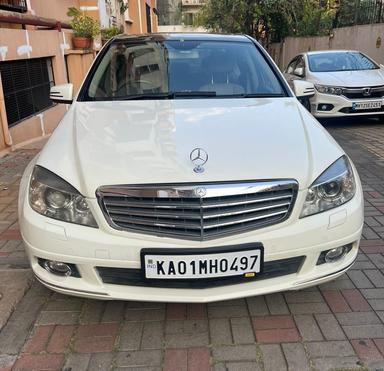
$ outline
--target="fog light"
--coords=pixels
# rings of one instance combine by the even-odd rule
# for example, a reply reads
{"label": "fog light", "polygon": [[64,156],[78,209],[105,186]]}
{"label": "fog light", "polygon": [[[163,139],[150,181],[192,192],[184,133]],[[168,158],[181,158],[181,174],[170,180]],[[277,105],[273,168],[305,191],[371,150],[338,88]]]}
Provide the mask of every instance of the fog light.
{"label": "fog light", "polygon": [[317,264],[318,265],[320,265],[326,263],[332,263],[337,261],[344,257],[350,250],[351,252],[352,246],[354,244],[349,244],[347,245],[346,245],[331,249],[330,250],[322,251],[318,259]]}
{"label": "fog light", "polygon": [[46,260],[44,264],[44,268],[51,273],[62,276],[70,276],[72,272],[71,267],[67,264],[62,262]]}
{"label": "fog light", "polygon": [[347,251],[345,246],[341,246],[343,247],[339,247],[329,250],[325,255],[325,262],[329,263],[334,262],[342,258],[346,253],[346,251]]}

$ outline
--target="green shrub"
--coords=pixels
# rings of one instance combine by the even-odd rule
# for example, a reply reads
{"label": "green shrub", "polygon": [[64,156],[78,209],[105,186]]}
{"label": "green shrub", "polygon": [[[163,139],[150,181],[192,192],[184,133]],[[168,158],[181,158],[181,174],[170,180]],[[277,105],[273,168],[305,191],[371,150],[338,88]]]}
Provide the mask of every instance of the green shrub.
{"label": "green shrub", "polygon": [[67,15],[72,18],[71,24],[75,37],[80,37],[93,38],[99,34],[100,34],[100,30],[98,22],[91,17],[82,12],[78,9],[74,7],[70,7],[68,10]]}

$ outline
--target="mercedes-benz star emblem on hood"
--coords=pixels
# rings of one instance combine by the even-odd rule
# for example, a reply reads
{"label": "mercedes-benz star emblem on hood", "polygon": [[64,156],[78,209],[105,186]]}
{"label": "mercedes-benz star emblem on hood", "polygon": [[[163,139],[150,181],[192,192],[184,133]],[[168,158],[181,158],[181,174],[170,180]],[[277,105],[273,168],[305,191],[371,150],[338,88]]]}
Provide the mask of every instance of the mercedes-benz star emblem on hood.
{"label": "mercedes-benz star emblem on hood", "polygon": [[201,173],[205,171],[204,170],[203,166],[208,160],[208,154],[204,149],[200,148],[194,148],[190,154],[190,158],[191,162],[195,165],[194,171],[197,173]]}

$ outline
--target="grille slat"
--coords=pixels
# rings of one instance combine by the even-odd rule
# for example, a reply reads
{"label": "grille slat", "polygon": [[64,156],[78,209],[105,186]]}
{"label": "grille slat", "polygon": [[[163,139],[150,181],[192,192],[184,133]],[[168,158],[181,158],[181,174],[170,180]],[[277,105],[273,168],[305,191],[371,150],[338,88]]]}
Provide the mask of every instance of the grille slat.
{"label": "grille slat", "polygon": [[[297,192],[297,182],[290,180],[280,181],[250,182],[230,184],[219,183],[175,186],[115,186],[101,187],[97,193],[98,198],[107,220],[113,228],[135,232],[185,239],[198,240],[205,240],[243,232],[275,224],[286,220],[289,216],[293,207]],[[203,190],[203,197],[196,195],[196,189]]]}

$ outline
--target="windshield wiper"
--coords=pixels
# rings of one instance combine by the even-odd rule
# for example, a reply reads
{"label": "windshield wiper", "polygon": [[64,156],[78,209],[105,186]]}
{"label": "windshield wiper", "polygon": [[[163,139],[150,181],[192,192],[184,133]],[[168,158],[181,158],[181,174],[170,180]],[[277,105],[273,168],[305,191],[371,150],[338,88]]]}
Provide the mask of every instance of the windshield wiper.
{"label": "windshield wiper", "polygon": [[204,97],[213,97],[217,96],[217,93],[214,91],[176,91],[178,92],[173,92],[169,93],[175,98],[180,97],[197,97],[195,98]]}
{"label": "windshield wiper", "polygon": [[177,92],[157,93],[146,93],[126,96],[120,97],[113,97],[112,100],[141,100],[172,99],[186,97],[200,98],[201,97],[211,97],[216,96],[216,92],[212,91],[175,91]]}
{"label": "windshield wiper", "polygon": [[285,95],[281,93],[246,93],[242,94],[239,94],[227,95],[224,97],[243,98],[267,98],[280,97],[284,97]]}

